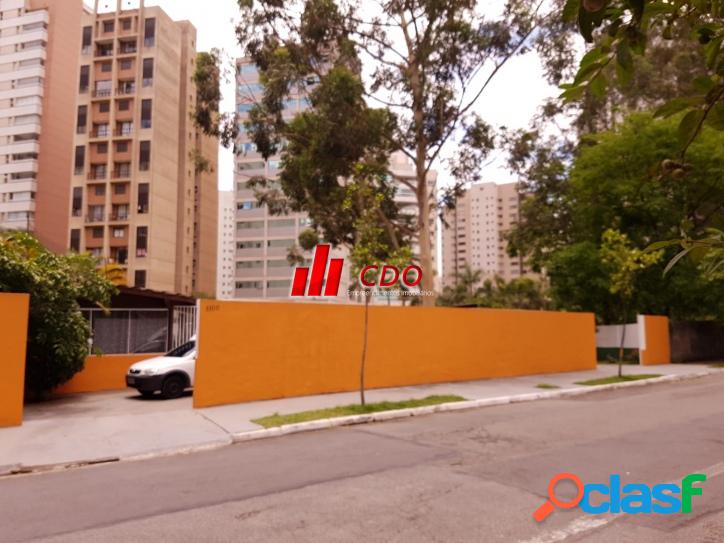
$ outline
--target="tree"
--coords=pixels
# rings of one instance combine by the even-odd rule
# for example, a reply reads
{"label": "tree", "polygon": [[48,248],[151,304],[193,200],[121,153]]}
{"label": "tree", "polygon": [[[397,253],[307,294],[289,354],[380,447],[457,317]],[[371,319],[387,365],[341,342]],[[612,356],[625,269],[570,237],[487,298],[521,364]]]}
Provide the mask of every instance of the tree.
{"label": "tree", "polygon": [[98,271],[98,261],[86,255],[56,255],[47,250],[33,236],[23,233],[5,232],[0,235],[0,292],[26,292],[30,294],[30,303],[25,384],[27,393],[32,396],[40,396],[67,381],[76,373],[82,369],[87,355],[90,330],[88,323],[81,313],[78,301],[83,300],[103,306],[109,304],[111,295],[116,291],[114,285]]}
{"label": "tree", "polygon": [[620,322],[622,329],[618,365],[618,376],[622,377],[622,369],[626,330],[626,325],[629,319],[630,306],[633,299],[636,286],[635,281],[637,275],[643,270],[659,262],[663,255],[662,251],[648,252],[632,247],[627,235],[613,229],[607,229],[602,236],[602,244],[600,249],[601,261],[609,269],[610,277],[609,292],[620,300]]}
{"label": "tree", "polygon": [[515,278],[508,282],[499,276],[482,281],[482,272],[467,265],[458,272],[455,285],[445,287],[442,294],[438,297],[437,304],[441,306],[470,306],[494,308],[528,309],[535,310],[546,309],[550,306],[545,286],[539,281],[528,278]]}
{"label": "tree", "polygon": [[[494,145],[492,128],[472,112],[491,82],[511,58],[535,47],[546,57],[549,76],[557,81],[573,56],[565,24],[552,13],[542,13],[542,3],[526,0],[506,0],[498,17],[488,18],[473,0],[388,0],[375,5],[330,0],[260,1],[239,0],[242,16],[237,32],[241,45],[259,68],[264,88],[264,98],[252,109],[247,128],[259,151],[266,159],[283,148],[282,161],[285,171],[297,151],[293,141],[316,138],[315,129],[332,130],[343,141],[353,130],[381,154],[401,150],[413,161],[416,173],[414,182],[400,181],[416,194],[417,210],[413,232],[420,249],[423,290],[434,291],[434,274],[430,226],[437,200],[427,182],[428,173],[441,158],[445,147],[455,145],[458,153],[446,163],[459,184],[477,179],[479,165]],[[304,209],[319,227],[325,222],[326,194],[336,192],[334,185],[340,181],[323,176],[330,165],[335,172],[344,171],[359,158],[329,144],[310,174],[303,182],[292,172],[282,174],[282,190],[292,209]],[[362,84],[353,118],[377,117],[386,130],[371,134],[353,124],[325,101],[325,89],[337,88],[340,80],[356,79]],[[284,103],[289,96],[318,84],[322,90],[310,92],[310,107],[320,113],[319,123],[293,126],[284,119]],[[367,102],[383,106],[373,110]],[[335,238],[325,227],[325,237]],[[316,181],[313,191],[307,181]]]}
{"label": "tree", "polygon": [[567,0],[563,13],[564,21],[572,22],[577,19],[581,35],[590,43],[597,39],[597,43],[581,60],[577,74],[573,82],[565,86],[564,99],[578,99],[588,87],[597,96],[605,95],[609,81],[604,69],[615,64],[617,82],[621,87],[629,84],[635,72],[634,55],[644,55],[652,35],[659,35],[666,41],[682,35],[682,27],[690,42],[701,47],[701,75],[693,81],[696,91],[695,95],[675,97],[657,111],[657,116],[667,117],[686,110],[679,123],[679,148],[683,156],[705,124],[717,130],[724,130],[724,17],[724,4],[719,1],[684,0],[679,2],[664,0]]}
{"label": "tree", "polygon": [[[724,218],[721,212],[724,201],[724,135],[706,128],[689,149],[687,163],[683,168],[665,161],[677,147],[677,119],[655,120],[649,115],[633,115],[615,130],[588,137],[568,167],[561,160],[554,166],[543,163],[535,173],[542,182],[521,207],[522,221],[510,236],[511,248],[529,256],[537,268],[547,270],[551,284],[551,293],[555,306],[564,309],[594,311],[605,323],[616,320],[616,309],[607,301],[610,276],[604,271],[597,253],[604,232],[611,227],[620,230],[635,246],[644,247],[657,240],[674,238],[683,230],[698,238],[712,228],[722,228]],[[638,274],[636,293],[631,305],[632,310],[668,315],[682,319],[724,318],[723,287],[705,278],[695,261],[682,262],[665,276],[663,261]],[[674,249],[666,249],[668,259],[675,255]]]}

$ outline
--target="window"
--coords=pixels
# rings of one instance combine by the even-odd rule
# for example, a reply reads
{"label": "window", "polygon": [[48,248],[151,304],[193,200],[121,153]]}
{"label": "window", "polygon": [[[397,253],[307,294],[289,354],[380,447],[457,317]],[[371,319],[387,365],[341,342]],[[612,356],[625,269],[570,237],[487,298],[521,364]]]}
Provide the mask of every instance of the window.
{"label": "window", "polygon": [[267,282],[267,288],[272,289],[287,289],[291,288],[291,281],[287,280],[272,280]]}
{"label": "window", "polygon": [[121,111],[129,111],[130,109],[130,100],[120,100],[118,103],[118,110]]}
{"label": "window", "polygon": [[83,93],[87,92],[89,88],[90,76],[90,65],[81,66],[79,84],[79,92]]}
{"label": "window", "polygon": [[144,214],[148,213],[149,207],[149,183],[142,183],[138,185],[138,213]]}
{"label": "window", "polygon": [[263,283],[259,281],[237,281],[235,285],[237,289],[263,289]]}
{"label": "window", "polygon": [[151,128],[152,124],[152,100],[146,99],[142,100],[141,109],[141,128]]}
{"label": "window", "polygon": [[110,62],[105,62],[101,64],[101,72],[106,73],[112,72],[112,63]]}
{"label": "window", "polygon": [[120,70],[128,70],[132,69],[133,65],[133,63],[131,59],[124,59],[119,61]]}
{"label": "window", "polygon": [[77,146],[75,149],[75,174],[77,175],[82,174],[84,170],[85,152],[85,146]]}
{"label": "window", "polygon": [[116,152],[119,153],[124,153],[128,152],[129,147],[128,142],[118,142],[116,146]]}
{"label": "window", "polygon": [[237,230],[264,229],[264,221],[242,221],[237,223]]}
{"label": "window", "polygon": [[144,45],[147,47],[153,47],[155,44],[155,18],[146,18],[144,22]]}
{"label": "window", "polygon": [[80,229],[72,229],[70,233],[70,250],[76,252],[80,252]]}
{"label": "window", "polygon": [[86,132],[88,112],[88,109],[86,105],[82,105],[78,107],[77,118],[77,134],[83,134]]}
{"label": "window", "polygon": [[295,219],[285,219],[279,220],[269,221],[269,226],[271,229],[278,228],[293,228],[295,225]]}
{"label": "window", "polygon": [[98,143],[96,147],[98,154],[107,154],[108,152],[108,143]]}
{"label": "window", "polygon": [[148,240],[148,227],[142,226],[138,226],[136,232],[136,257],[143,257],[147,256]]}
{"label": "window", "polygon": [[110,110],[110,102],[106,101],[99,103],[99,112],[102,113],[108,113]]}
{"label": "window", "polygon": [[150,167],[151,149],[151,141],[140,141],[139,158],[139,171],[148,171]]}
{"label": "window", "polygon": [[103,22],[103,32],[106,33],[110,33],[114,31],[114,21],[110,20]]}
{"label": "window", "polygon": [[249,210],[253,209],[258,208],[258,204],[256,202],[252,201],[247,201],[243,202],[238,202],[237,205],[237,210]]}
{"label": "window", "polygon": [[72,195],[72,216],[78,217],[82,215],[83,203],[83,187],[74,187]]}
{"label": "window", "polygon": [[147,87],[152,85],[154,74],[154,62],[153,58],[148,58],[143,60],[143,76],[142,74],[143,82],[143,87]]}
{"label": "window", "polygon": [[124,228],[114,227],[112,230],[112,237],[116,239],[121,239],[125,237],[125,230]]}
{"label": "window", "polygon": [[104,228],[102,227],[94,227],[92,230],[92,237],[95,239],[103,239],[104,235]]}
{"label": "window", "polygon": [[138,288],[146,288],[146,270],[136,270],[134,274],[134,286]]}
{"label": "window", "polygon": [[246,242],[237,242],[236,246],[238,250],[251,249],[258,249],[262,248],[262,242],[260,241],[248,241]]}
{"label": "window", "polygon": [[295,245],[295,241],[292,239],[283,239],[279,240],[269,240],[266,245],[270,248],[289,248]]}
{"label": "window", "polygon": [[263,269],[264,261],[260,260],[254,260],[252,261],[242,261],[236,262],[236,270],[245,269]]}
{"label": "window", "polygon": [[126,188],[127,190],[126,184],[122,183],[118,183],[114,184],[114,194],[117,195],[122,195],[126,194]]}
{"label": "window", "polygon": [[94,188],[94,192],[95,196],[104,196],[106,192],[106,188],[105,185],[95,185]]}
{"label": "window", "polygon": [[128,31],[131,30],[132,26],[132,21],[130,18],[126,18],[121,20],[121,27],[124,31]]}
{"label": "window", "polygon": [[83,54],[89,54],[92,43],[92,26],[85,26],[82,30],[82,50]]}

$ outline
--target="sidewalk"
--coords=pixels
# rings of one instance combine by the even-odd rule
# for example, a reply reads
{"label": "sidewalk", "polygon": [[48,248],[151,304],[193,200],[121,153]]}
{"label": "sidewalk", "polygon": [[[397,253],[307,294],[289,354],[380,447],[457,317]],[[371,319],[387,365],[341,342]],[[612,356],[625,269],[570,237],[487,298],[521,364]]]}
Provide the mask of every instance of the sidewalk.
{"label": "sidewalk", "polygon": [[[227,445],[258,432],[261,428],[250,420],[276,413],[284,414],[349,404],[358,403],[358,393],[342,393],[254,402],[194,410],[191,396],[169,401],[141,399],[133,390],[112,392],[66,396],[54,401],[26,406],[24,423],[22,427],[0,429],[0,475],[21,469],[128,459],[164,454],[179,453]],[[594,371],[527,376],[523,377],[393,388],[367,391],[367,402],[410,400],[436,394],[456,394],[469,400],[524,399],[534,393],[555,396],[557,391],[582,390],[593,391],[597,388],[574,385],[579,381],[616,375],[616,365],[601,365]],[[625,366],[624,374],[652,373],[683,378],[724,371],[694,364],[673,364],[658,366]],[[536,387],[540,384],[557,385],[558,390],[543,390]]]}

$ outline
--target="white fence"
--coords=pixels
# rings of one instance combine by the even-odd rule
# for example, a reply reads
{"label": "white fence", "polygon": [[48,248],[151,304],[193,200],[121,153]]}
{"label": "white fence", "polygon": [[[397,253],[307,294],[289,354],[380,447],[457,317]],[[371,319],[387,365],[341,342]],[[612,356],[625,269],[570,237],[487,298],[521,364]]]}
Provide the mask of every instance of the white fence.
{"label": "white fence", "polygon": [[197,316],[197,306],[177,306],[173,308],[173,320],[172,349],[185,343],[196,334]]}
{"label": "white fence", "polygon": [[646,349],[646,339],[644,319],[644,315],[637,315],[637,322],[624,325],[603,325],[597,326],[596,333],[596,344],[597,348],[620,348],[623,339],[623,347],[626,349],[636,349],[640,352]]}

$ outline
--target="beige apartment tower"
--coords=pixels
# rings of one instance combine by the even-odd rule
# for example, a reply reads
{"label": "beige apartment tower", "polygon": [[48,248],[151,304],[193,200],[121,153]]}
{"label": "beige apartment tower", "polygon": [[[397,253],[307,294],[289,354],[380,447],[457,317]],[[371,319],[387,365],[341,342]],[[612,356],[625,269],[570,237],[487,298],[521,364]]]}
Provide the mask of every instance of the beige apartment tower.
{"label": "beige apartment tower", "polygon": [[481,270],[484,278],[499,276],[508,281],[515,278],[532,275],[521,258],[507,256],[507,244],[503,236],[520,220],[520,197],[517,183],[496,184],[491,182],[474,184],[467,189],[462,196],[458,198],[456,208],[444,215],[447,224],[442,233],[443,249],[443,268],[444,286],[454,286],[456,275],[467,266],[474,270]]}
{"label": "beige apartment tower", "polygon": [[49,249],[59,252],[67,250],[68,214],[65,203],[69,201],[70,190],[69,175],[73,150],[72,136],[75,122],[76,75],[81,39],[81,20],[87,11],[82,0],[0,0],[0,229],[32,231]]}
{"label": "beige apartment tower", "polygon": [[175,22],[159,7],[145,7],[144,1],[112,0],[95,3],[95,10],[86,12],[83,17],[75,85],[78,99],[74,109],[74,141],[72,153],[69,227],[66,231],[66,247],[79,252],[90,252],[107,263],[124,267],[127,285],[189,295],[199,292],[213,297],[216,288],[217,202],[218,197],[217,176],[218,145],[217,141],[200,133],[190,118],[197,98],[193,78],[196,60],[196,30],[188,21]]}

